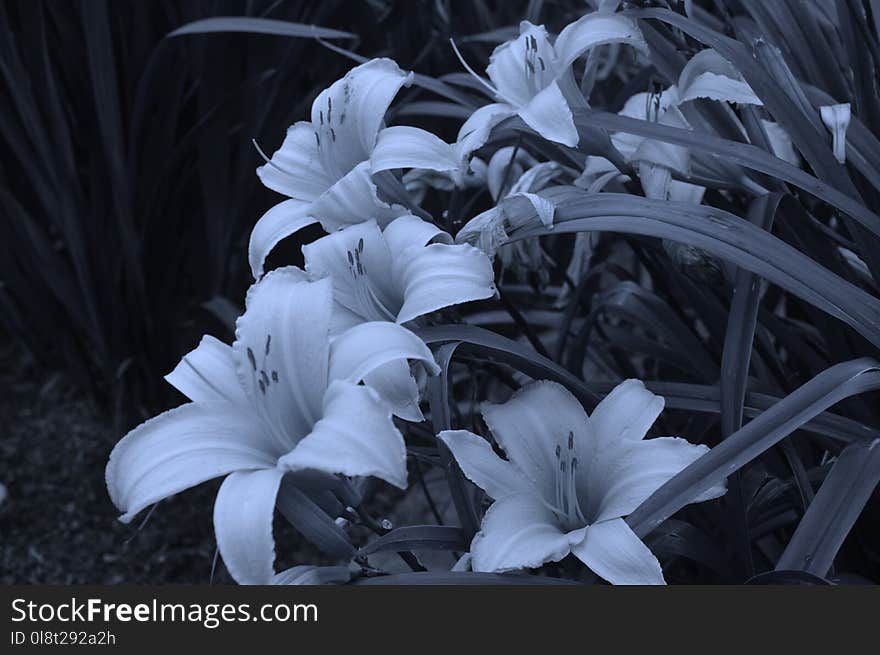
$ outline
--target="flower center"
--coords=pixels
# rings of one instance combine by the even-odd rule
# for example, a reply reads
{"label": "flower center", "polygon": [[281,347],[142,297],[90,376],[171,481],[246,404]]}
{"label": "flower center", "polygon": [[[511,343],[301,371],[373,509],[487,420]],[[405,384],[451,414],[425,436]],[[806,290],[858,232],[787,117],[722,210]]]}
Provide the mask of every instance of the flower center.
{"label": "flower center", "polygon": [[585,526],[587,522],[581,510],[578,498],[576,481],[578,464],[578,460],[574,446],[574,434],[569,431],[565,447],[557,443],[555,451],[557,462],[557,469],[555,489],[555,510],[567,530]]}
{"label": "flower center", "polygon": [[524,72],[531,94],[535,95],[546,87],[549,82],[548,77],[553,74],[548,74],[547,66],[545,61],[538,51],[538,44],[535,35],[529,35],[526,39],[526,46],[524,60]]}
{"label": "flower center", "polygon": [[250,367],[250,371],[254,389],[259,391],[259,395],[255,396],[253,404],[256,410],[270,431],[274,440],[278,443],[280,452],[287,452],[293,445],[277,413],[272,410],[277,409],[272,401],[272,391],[278,384],[280,379],[278,371],[270,367],[267,361],[271,350],[272,338],[271,334],[267,334],[265,344],[258,357],[251,347],[247,347],[246,352]]}
{"label": "flower center", "polygon": [[361,316],[370,320],[395,321],[397,313],[391,310],[392,303],[386,298],[384,293],[374,285],[366,269],[362,256],[364,249],[364,242],[362,237],[354,249],[347,251],[349,269],[353,282],[352,286],[355,302]]}

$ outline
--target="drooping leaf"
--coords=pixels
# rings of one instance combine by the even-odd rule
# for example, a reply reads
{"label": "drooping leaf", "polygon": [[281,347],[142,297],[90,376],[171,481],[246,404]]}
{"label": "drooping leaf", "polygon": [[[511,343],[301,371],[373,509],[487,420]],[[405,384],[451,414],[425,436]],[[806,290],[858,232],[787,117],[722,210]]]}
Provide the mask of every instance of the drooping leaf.
{"label": "drooping leaf", "polygon": [[365,556],[377,552],[390,551],[437,550],[468,551],[468,545],[460,528],[453,526],[425,525],[415,525],[396,528],[360,549],[359,554]]}
{"label": "drooping leaf", "polygon": [[167,38],[171,38],[185,35],[227,32],[238,32],[304,38],[344,39],[356,39],[356,35],[343,31],[299,23],[257,17],[233,16],[225,17],[219,16],[199,20],[188,23],[168,33]]}
{"label": "drooping leaf", "polygon": [[776,565],[776,571],[793,570],[802,570],[814,575],[823,576],[827,574],[843,542],[880,480],[880,440],[866,441],[850,444],[844,449],[832,467]]}
{"label": "drooping leaf", "polygon": [[657,490],[628,517],[627,521],[637,534],[646,535],[664,520],[712,486],[721,482],[732,473],[738,470],[810,419],[844,398],[880,388],[880,363],[868,357],[838,364],[824,371],[746,425],[680,472]]}
{"label": "drooping leaf", "polygon": [[710,206],[662,201],[615,193],[590,194],[574,187],[554,187],[541,193],[557,205],[556,222],[552,229],[542,227],[530,203],[511,197],[503,202],[505,215],[513,227],[508,232],[510,241],[551,234],[587,231],[611,231],[657,237],[692,245],[764,277],[820,309],[847,323],[875,345],[880,346],[880,300],[831,272],[777,238],[746,221],[725,211]]}

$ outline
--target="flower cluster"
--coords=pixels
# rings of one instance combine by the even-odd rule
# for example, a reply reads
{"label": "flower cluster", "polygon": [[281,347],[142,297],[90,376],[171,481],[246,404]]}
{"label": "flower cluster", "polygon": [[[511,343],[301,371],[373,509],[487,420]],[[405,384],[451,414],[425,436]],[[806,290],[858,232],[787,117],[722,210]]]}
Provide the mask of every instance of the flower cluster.
{"label": "flower cluster", "polygon": [[[648,47],[635,21],[605,8],[582,17],[552,37],[544,27],[523,22],[518,36],[494,49],[483,77],[460,59],[488,100],[468,113],[453,144],[413,125],[386,126],[386,115],[398,92],[416,80],[390,59],[375,59],[358,66],[315,98],[309,120],[291,125],[281,146],[256,171],[263,185],[288,197],[256,221],[247,251],[254,279],[231,346],[207,335],[165,378],[191,401],[137,426],[115,446],[105,472],[110,495],[126,522],[154,503],[210,479],[223,476],[213,511],[218,549],[231,576],[241,584],[326,582],[383,571],[352,546],[351,535],[359,527],[388,532],[365,508],[366,479],[376,478],[402,490],[408,487],[408,455],[433,463],[450,454],[468,481],[465,495],[473,499],[480,488],[491,502],[455,571],[493,572],[538,568],[574,555],[576,564],[615,584],[664,583],[660,562],[624,519],[659,488],[709,449],[675,437],[645,438],[665,402],[633,378],[617,385],[588,415],[579,398],[558,381],[512,378],[513,394],[492,386],[472,431],[445,429],[440,403],[426,403],[426,384],[438,385],[441,371],[424,329],[469,322],[461,306],[476,301],[493,304],[507,271],[525,280],[553,265],[536,237],[508,244],[509,234],[527,222],[552,230],[557,206],[541,192],[558,183],[598,194],[605,185],[640,181],[646,196],[698,203],[717,163],[694,156],[685,148],[622,132],[613,134],[605,151],[593,150],[575,116],[590,107],[587,85],[575,75],[585,54],[592,73],[600,57],[648,57]],[[620,115],[688,128],[687,103],[699,98],[725,103],[760,103],[734,68],[708,49],[687,64],[677,86],[632,96]],[[344,565],[322,575],[302,565],[276,574],[273,523],[276,508],[311,539],[304,515],[331,537],[315,540]],[[485,189],[493,204],[454,235],[420,205],[427,194],[454,193],[462,189]],[[289,266],[265,272],[267,255],[282,240],[315,223],[327,234],[303,246],[304,269]],[[529,219],[505,211],[518,198],[532,209]],[[586,262],[589,242],[578,237],[572,262]],[[725,487],[716,485],[691,500],[698,502],[722,496]],[[768,130],[781,154],[791,150],[778,131]],[[448,460],[451,486],[459,470]],[[449,398],[455,418],[461,399]]]}

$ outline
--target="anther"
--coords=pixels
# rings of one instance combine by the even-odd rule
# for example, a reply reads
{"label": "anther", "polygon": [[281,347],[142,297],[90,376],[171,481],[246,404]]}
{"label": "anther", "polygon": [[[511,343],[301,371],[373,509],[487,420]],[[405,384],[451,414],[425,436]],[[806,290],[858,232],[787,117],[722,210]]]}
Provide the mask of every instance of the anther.
{"label": "anther", "polygon": [[357,248],[358,252],[362,253],[364,249],[364,242],[363,238],[360,238],[358,242]]}
{"label": "anther", "polygon": [[350,265],[353,266],[354,264],[354,259],[351,251],[347,251],[348,260]]}
{"label": "anther", "polygon": [[271,373],[272,382],[273,381],[277,383],[279,380],[278,372],[274,369]]}
{"label": "anther", "polygon": [[251,365],[254,371],[256,371],[256,363],[254,354],[251,348],[249,346],[247,349],[247,355]]}
{"label": "anther", "polygon": [[263,380],[258,380],[259,387],[262,394],[265,395],[266,393],[266,386]]}
{"label": "anther", "polygon": [[568,448],[569,450],[573,450],[574,446],[574,439],[573,432],[569,432],[568,439]]}
{"label": "anther", "polygon": [[260,371],[261,379],[261,383],[265,385],[267,388],[269,385],[269,380],[268,376],[265,371],[266,370],[262,370]]}
{"label": "anther", "polygon": [[268,334],[265,346],[265,355],[269,355],[270,350],[271,338],[271,334]]}

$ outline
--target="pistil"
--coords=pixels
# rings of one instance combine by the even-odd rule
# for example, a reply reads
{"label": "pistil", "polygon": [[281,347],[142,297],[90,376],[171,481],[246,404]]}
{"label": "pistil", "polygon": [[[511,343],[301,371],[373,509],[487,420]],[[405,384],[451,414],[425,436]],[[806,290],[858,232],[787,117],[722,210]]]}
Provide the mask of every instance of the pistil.
{"label": "pistil", "polygon": [[556,510],[568,530],[576,527],[587,525],[579,504],[576,480],[578,461],[574,447],[574,434],[569,431],[566,448],[557,444],[555,452],[558,463],[555,488]]}

